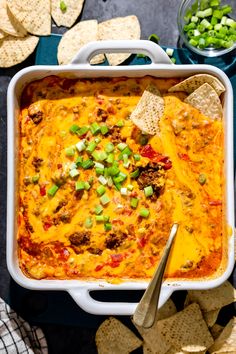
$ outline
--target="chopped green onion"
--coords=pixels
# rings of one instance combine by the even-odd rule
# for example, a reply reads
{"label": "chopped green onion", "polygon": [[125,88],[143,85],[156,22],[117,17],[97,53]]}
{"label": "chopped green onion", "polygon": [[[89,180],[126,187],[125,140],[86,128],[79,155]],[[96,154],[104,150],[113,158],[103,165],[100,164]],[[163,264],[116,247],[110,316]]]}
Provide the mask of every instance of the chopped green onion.
{"label": "chopped green onion", "polygon": [[208,21],[205,19],[203,19],[200,23],[201,25],[205,27],[205,29],[209,29],[213,27],[212,26],[209,21]]}
{"label": "chopped green onion", "polygon": [[117,183],[124,182],[127,177],[127,175],[122,172],[120,172],[119,175],[113,178],[114,182]]}
{"label": "chopped green onion", "polygon": [[191,21],[191,22],[196,23],[198,22],[198,17],[196,16],[192,16]]}
{"label": "chopped green onion", "polygon": [[120,191],[121,187],[122,189],[122,184],[117,182],[114,182],[115,187],[117,191]]}
{"label": "chopped green onion", "polygon": [[106,125],[102,125],[100,128],[102,135],[106,135],[109,131],[108,127]]}
{"label": "chopped green onion", "polygon": [[149,40],[153,42],[158,44],[160,39],[161,38],[154,33],[152,34],[148,37],[148,41]]}
{"label": "chopped green onion", "polygon": [[125,143],[119,143],[117,146],[117,148],[121,151],[123,151],[127,146],[127,144]]}
{"label": "chopped green onion", "polygon": [[93,221],[91,217],[87,217],[85,220],[84,226],[86,226],[84,227],[88,229],[92,228],[93,224]]}
{"label": "chopped green onion", "polygon": [[98,162],[94,162],[94,166],[97,168],[99,168],[104,169],[104,165],[102,163]]}
{"label": "chopped green onion", "polygon": [[75,150],[74,146],[70,146],[72,147],[65,148],[65,152],[66,156],[70,157],[74,156],[75,152]]}
{"label": "chopped green onion", "polygon": [[100,125],[96,122],[92,123],[90,128],[91,132],[93,135],[97,135],[101,130],[101,129]]}
{"label": "chopped green onion", "polygon": [[230,27],[234,29],[236,29],[236,22],[233,20],[229,18],[228,19],[227,17],[226,22],[225,24]]}
{"label": "chopped green onion", "polygon": [[72,171],[71,169],[69,173],[70,177],[72,177],[73,178],[79,176],[79,171],[76,169],[72,169]]}
{"label": "chopped green onion", "polygon": [[107,180],[104,176],[100,175],[98,178],[98,180],[102,185],[106,185],[107,184]]}
{"label": "chopped green onion", "polygon": [[97,146],[96,142],[95,141],[91,141],[88,145],[86,149],[86,150],[88,153],[92,153],[95,149]]}
{"label": "chopped green onion", "polygon": [[134,179],[136,179],[139,175],[139,169],[136,169],[136,170],[130,173],[130,177]]}
{"label": "chopped green onion", "polygon": [[225,16],[223,16],[220,23],[224,26],[226,25],[226,23],[227,17]]}
{"label": "chopped green onion", "polygon": [[206,175],[202,173],[199,175],[199,176],[198,180],[201,185],[204,185],[206,182]]}
{"label": "chopped green onion", "polygon": [[92,154],[93,158],[97,161],[104,161],[107,157],[107,153],[104,151],[94,151]]}
{"label": "chopped green onion", "polygon": [[172,57],[174,52],[174,49],[170,48],[168,48],[167,47],[166,52],[169,57]]}
{"label": "chopped green onion", "polygon": [[213,16],[211,19],[211,25],[214,26],[218,23],[218,19],[217,18]]}
{"label": "chopped green onion", "polygon": [[94,211],[95,214],[98,215],[102,213],[103,211],[103,207],[100,205],[96,205]]}
{"label": "chopped green onion", "polygon": [[121,160],[122,160],[124,155],[130,156],[131,154],[132,156],[132,152],[128,146],[126,147],[125,147],[119,155],[118,157],[120,161]]}
{"label": "chopped green onion", "polygon": [[124,125],[124,121],[123,120],[119,120],[116,124],[117,127],[123,127]]}
{"label": "chopped green onion", "polygon": [[140,161],[141,157],[139,154],[134,154],[133,157],[135,161]]}
{"label": "chopped green onion", "polygon": [[104,173],[104,168],[97,167],[95,170],[96,174],[99,175],[103,175]]}
{"label": "chopped green onion", "polygon": [[106,188],[102,185],[100,185],[96,190],[97,194],[100,196],[101,196],[106,192]]}
{"label": "chopped green onion", "polygon": [[123,156],[123,162],[124,160],[123,166],[126,168],[128,168],[130,164],[130,162],[128,158],[128,156],[129,155],[125,154]]}
{"label": "chopped green onion", "polygon": [[128,189],[126,187],[122,187],[120,190],[121,195],[127,196],[128,194]]}
{"label": "chopped green onion", "polygon": [[232,7],[228,5],[224,5],[222,8],[223,15],[224,15],[228,14],[232,12]]}
{"label": "chopped green onion", "polygon": [[128,184],[127,187],[128,190],[131,191],[133,190],[134,186],[130,184]]}
{"label": "chopped green onion", "polygon": [[95,220],[98,222],[104,222],[105,220],[104,221],[104,216],[102,215],[97,215],[96,217],[95,215]]}
{"label": "chopped green onion", "polygon": [[104,194],[100,197],[100,201],[102,205],[105,205],[109,203],[110,202],[110,198],[105,194]]}
{"label": "chopped green onion", "polygon": [[107,171],[109,176],[114,176],[118,175],[120,171],[118,167],[114,165],[110,166],[112,167],[109,167]]}
{"label": "chopped green onion", "polygon": [[114,146],[111,142],[110,142],[106,144],[105,149],[106,152],[109,153],[113,152],[115,147]]}
{"label": "chopped green onion", "polygon": [[85,184],[85,190],[89,190],[91,188],[91,184],[90,186],[89,182],[86,181]]}
{"label": "chopped green onion", "polygon": [[151,212],[147,209],[144,208],[140,209],[139,214],[141,216],[144,218],[148,218],[148,217],[150,213]]}
{"label": "chopped green onion", "polygon": [[39,175],[36,175],[32,177],[32,181],[33,183],[37,183],[40,177]]}
{"label": "chopped green onion", "polygon": [[105,223],[104,225],[105,231],[110,231],[112,228],[112,224],[110,223]]}
{"label": "chopped green onion", "polygon": [[221,20],[221,19],[223,16],[223,11],[222,11],[218,9],[217,9],[213,11],[213,17],[217,18],[217,19]]}
{"label": "chopped green onion", "polygon": [[76,191],[80,191],[85,189],[85,182],[83,181],[77,181],[75,184],[75,189]]}
{"label": "chopped green onion", "polygon": [[78,135],[81,136],[85,135],[89,130],[89,127],[88,126],[84,126],[80,128],[77,132]]}
{"label": "chopped green onion", "polygon": [[113,185],[113,181],[111,177],[109,176],[107,179],[108,183],[108,187],[112,187]]}
{"label": "chopped green onion", "polygon": [[95,137],[94,142],[95,140],[96,144],[100,143],[101,142],[101,138],[97,137]]}
{"label": "chopped green onion", "polygon": [[113,153],[109,153],[108,158],[107,156],[106,162],[110,164],[113,164],[114,160],[114,154]]}
{"label": "chopped green onion", "polygon": [[173,62],[174,65],[176,62],[176,58],[173,57],[169,59]]}
{"label": "chopped green onion", "polygon": [[153,187],[152,186],[148,186],[144,188],[144,193],[146,197],[148,197],[152,196],[154,192],[153,191]]}
{"label": "chopped green onion", "polygon": [[63,0],[61,0],[60,3],[60,9],[62,12],[66,12],[67,8],[67,6]]}
{"label": "chopped green onion", "polygon": [[84,160],[81,164],[81,167],[84,169],[88,169],[94,166],[94,162],[90,159],[86,159],[88,160]]}
{"label": "chopped green onion", "polygon": [[139,199],[137,198],[131,198],[130,202],[130,206],[135,209],[137,208],[139,201]]}
{"label": "chopped green onion", "polygon": [[80,128],[78,125],[74,124],[69,128],[71,129],[69,129],[71,133],[76,134],[77,132]]}
{"label": "chopped green onion", "polygon": [[80,152],[81,152],[86,149],[85,141],[87,140],[84,139],[80,141],[76,144],[77,151],[78,150]]}
{"label": "chopped green onion", "polygon": [[54,196],[59,188],[57,185],[53,185],[48,191],[48,195],[52,197]]}

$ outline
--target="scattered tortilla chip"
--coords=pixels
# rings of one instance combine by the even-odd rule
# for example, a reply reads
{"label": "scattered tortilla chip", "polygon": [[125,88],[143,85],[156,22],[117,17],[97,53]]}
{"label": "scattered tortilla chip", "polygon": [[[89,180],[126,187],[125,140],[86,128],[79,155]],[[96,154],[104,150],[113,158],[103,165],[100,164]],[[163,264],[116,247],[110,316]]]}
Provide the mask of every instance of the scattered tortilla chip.
{"label": "scattered tortilla chip", "polygon": [[0,39],[4,38],[6,35],[6,33],[1,30],[0,31]]}
{"label": "scattered tortilla chip", "polygon": [[208,348],[213,344],[213,339],[203,318],[199,305],[194,303],[187,307],[182,311],[178,312],[174,315],[166,319],[161,320],[157,322],[156,331],[158,333],[164,337],[167,343],[173,346],[177,349],[181,349],[187,346],[199,346],[203,347]]}
{"label": "scattered tortilla chip", "polygon": [[10,10],[14,16],[22,25],[29,33],[36,35],[51,35],[51,25],[50,4],[50,0],[7,0],[7,4]]}
{"label": "scattered tortilla chip", "polygon": [[19,63],[23,62],[34,50],[37,45],[39,38],[37,37],[28,35],[28,36],[20,38],[9,36],[6,37],[1,40],[0,41],[0,67],[10,67]]}
{"label": "scattered tortilla chip", "polygon": [[143,346],[143,354],[154,354],[154,353],[146,343],[144,341]]}
{"label": "scattered tortilla chip", "polygon": [[159,121],[162,116],[164,112],[164,100],[161,96],[159,90],[153,85],[149,85],[144,92],[130,118],[133,123],[142,131],[149,134],[154,135],[158,132],[159,128]]}
{"label": "scattered tortilla chip", "polygon": [[223,113],[221,102],[215,90],[207,83],[205,83],[188,96],[185,100],[186,103],[188,103],[197,109],[203,114],[208,117],[214,119],[222,119]]}
{"label": "scattered tortilla chip", "polygon": [[219,309],[233,302],[234,302],[234,289],[232,285],[227,281],[220,286],[216,288],[207,290],[192,290],[188,291],[188,295],[191,302],[197,302],[202,310],[202,311],[207,312]]}
{"label": "scattered tortilla chip", "polygon": [[7,5],[6,0],[0,0],[0,29],[6,33],[12,35],[12,36],[21,37],[25,36],[27,32],[24,28],[16,19],[12,14],[8,8]]}
{"label": "scattered tortilla chip", "polygon": [[[65,1],[66,9],[62,11],[60,5],[61,1],[62,0],[51,0],[51,14],[53,18],[57,25],[58,26],[60,26],[71,27],[75,22],[79,16],[82,10],[83,6],[84,0],[67,0]],[[89,30],[88,33],[89,35]]]}
{"label": "scattered tortilla chip", "polygon": [[177,311],[176,307],[174,303],[171,299],[168,299],[162,307],[158,310],[156,318],[156,321],[159,320],[167,318],[175,314]]}
{"label": "scattered tortilla chip", "polygon": [[170,92],[183,91],[189,94],[190,94],[201,86],[205,83],[208,83],[216,92],[218,96],[225,91],[225,88],[223,84],[215,77],[211,75],[207,74],[198,74],[190,77],[171,87],[168,91]]}
{"label": "scattered tortilla chip", "polygon": [[[69,64],[73,58],[82,46],[91,41],[98,40],[98,25],[97,20],[89,20],[80,22],[72,28],[65,33],[59,43],[58,49],[58,53],[57,55],[59,64]],[[94,57],[91,62],[93,64],[97,64],[102,62],[106,59],[103,54],[101,54]]]}
{"label": "scattered tortilla chip", "polygon": [[219,336],[216,340],[214,344],[208,349],[210,353],[215,354],[223,353],[228,352],[236,353],[236,317],[234,317],[234,318],[230,320]]}
{"label": "scattered tortilla chip", "polygon": [[95,339],[97,347],[98,354],[127,354],[136,349],[142,345],[142,341],[128,328],[122,323],[113,317],[110,317],[101,324],[96,333]]}
{"label": "scattered tortilla chip", "polygon": [[[140,39],[141,32],[140,27],[139,21],[137,17],[133,15],[129,16],[116,18],[98,24],[99,38],[101,40],[133,40]],[[129,57],[131,53],[109,53],[105,55],[110,65],[119,65]]]}
{"label": "scattered tortilla chip", "polygon": [[210,330],[213,338],[215,339],[218,338],[224,327],[218,324],[214,324],[211,328]]}
{"label": "scattered tortilla chip", "polygon": [[208,327],[212,327],[215,323],[218,317],[220,310],[221,309],[217,309],[215,310],[214,310],[206,312],[203,313],[204,320],[205,320],[208,326]]}
{"label": "scattered tortilla chip", "polygon": [[185,353],[203,354],[206,352],[206,348],[205,346],[193,345],[188,345],[184,347],[182,347],[182,351]]}

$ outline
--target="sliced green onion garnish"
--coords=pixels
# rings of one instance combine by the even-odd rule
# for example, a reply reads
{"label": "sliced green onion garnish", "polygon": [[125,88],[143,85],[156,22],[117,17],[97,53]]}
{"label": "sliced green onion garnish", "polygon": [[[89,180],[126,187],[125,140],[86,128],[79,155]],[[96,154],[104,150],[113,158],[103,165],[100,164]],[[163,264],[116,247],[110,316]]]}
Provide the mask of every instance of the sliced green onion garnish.
{"label": "sliced green onion garnish", "polygon": [[127,187],[128,190],[131,191],[133,190],[134,186],[130,184],[128,184]]}
{"label": "sliced green onion garnish", "polygon": [[95,170],[97,175],[103,175],[104,173],[104,168],[97,167]]}
{"label": "sliced green onion garnish", "polygon": [[125,182],[124,181],[126,180],[127,176],[127,175],[122,172],[119,172],[118,176],[114,177],[113,179],[115,183]]}
{"label": "sliced green onion garnish", "polygon": [[126,187],[122,187],[120,190],[121,195],[127,196],[128,194],[128,189]]}
{"label": "sliced green onion garnish", "polygon": [[86,227],[84,228],[90,229],[88,228],[92,228],[93,224],[93,221],[91,217],[87,217],[85,220],[84,226]]}
{"label": "sliced green onion garnish", "polygon": [[37,183],[40,177],[39,175],[36,175],[32,177],[32,181],[33,183]]}
{"label": "sliced green onion garnish", "polygon": [[123,120],[119,120],[116,124],[117,127],[123,127],[124,125],[124,121]]}
{"label": "sliced green onion garnish", "polygon": [[99,168],[104,169],[104,165],[102,163],[98,162],[94,162],[94,166],[97,168]]}
{"label": "sliced green onion garnish", "polygon": [[140,208],[139,215],[142,216],[143,218],[147,218],[149,216],[150,212],[148,209],[142,208],[141,210]]}
{"label": "sliced green onion garnish", "polygon": [[130,202],[130,206],[135,209],[137,208],[139,201],[139,199],[137,198],[131,198]]}
{"label": "sliced green onion garnish", "polygon": [[97,194],[100,196],[101,196],[106,192],[106,188],[102,185],[100,185],[96,190]]}
{"label": "sliced green onion garnish", "polygon": [[92,154],[93,158],[97,161],[104,161],[107,157],[107,153],[104,151],[94,151]]}
{"label": "sliced green onion garnish", "polygon": [[102,215],[97,215],[96,217],[95,215],[95,220],[98,222],[104,222],[105,220],[104,221],[104,216]]}
{"label": "sliced green onion garnish", "polygon": [[108,175],[110,176],[114,176],[118,175],[120,171],[118,167],[114,165],[110,167],[109,167],[107,171],[108,171]]}
{"label": "sliced green onion garnish", "polygon": [[102,135],[106,135],[109,131],[109,129],[106,125],[102,125],[100,128]]}
{"label": "sliced green onion garnish", "polygon": [[139,175],[139,169],[136,169],[136,170],[130,173],[130,177],[134,179],[138,177]]}
{"label": "sliced green onion garnish", "polygon": [[140,161],[141,157],[139,154],[134,154],[133,157],[135,161]]}
{"label": "sliced green onion garnish", "polygon": [[103,207],[100,205],[96,205],[94,211],[95,214],[98,215],[102,213],[103,211]]}
{"label": "sliced green onion garnish", "polygon": [[49,196],[53,197],[56,193],[59,188],[57,185],[53,185],[48,191],[49,192],[47,192]]}
{"label": "sliced green onion garnish", "polygon": [[89,182],[86,181],[84,185],[85,186],[85,190],[89,190],[91,188],[91,184],[90,186]]}
{"label": "sliced green onion garnish", "polygon": [[128,168],[130,164],[130,162],[128,158],[128,156],[129,155],[125,154],[123,156],[123,162],[124,160],[123,166],[126,168]]}
{"label": "sliced green onion garnish", "polygon": [[105,151],[108,153],[109,153],[113,152],[114,148],[115,148],[113,144],[111,143],[107,143],[105,147]]}
{"label": "sliced green onion garnish", "polygon": [[78,135],[81,136],[85,135],[89,130],[89,127],[88,126],[84,126],[80,128],[77,132]]}
{"label": "sliced green onion garnish", "polygon": [[81,166],[82,160],[83,162],[83,157],[82,156],[78,156],[75,161],[76,167],[77,167]]}
{"label": "sliced green onion garnish", "polygon": [[108,164],[113,164],[114,160],[114,154],[113,153],[109,153],[107,158],[106,161]]}
{"label": "sliced green onion garnish", "polygon": [[118,158],[120,159],[118,160],[122,160],[123,159],[123,155],[127,155],[128,156],[132,155],[132,152],[128,146],[124,148],[121,153],[120,153]]}
{"label": "sliced green onion garnish", "polygon": [[101,129],[100,125],[96,122],[92,123],[90,128],[91,132],[93,135],[97,135],[101,130]]}
{"label": "sliced green onion garnish", "polygon": [[105,231],[110,231],[112,228],[112,224],[110,223],[105,223],[104,226]]}
{"label": "sliced green onion garnish", "polygon": [[107,179],[102,175],[101,174],[98,178],[98,180],[102,185],[106,185],[107,183]]}
{"label": "sliced green onion garnish", "polygon": [[78,125],[74,124],[69,128],[71,129],[69,129],[71,133],[76,134],[77,132],[80,128]]}
{"label": "sliced green onion garnish", "polygon": [[80,141],[76,144],[76,147],[79,152],[81,152],[86,149],[85,139],[84,139]]}
{"label": "sliced green onion garnish", "polygon": [[88,145],[86,149],[86,150],[88,153],[92,153],[95,149],[97,145],[95,141],[91,141]]}
{"label": "sliced green onion garnish", "polygon": [[75,152],[75,147],[74,146],[70,146],[72,147],[65,148],[65,152],[66,156],[70,157],[74,156]]}
{"label": "sliced green onion garnish", "polygon": [[123,151],[127,146],[127,144],[125,143],[119,143],[117,146],[117,148],[121,151]]}
{"label": "sliced green onion garnish", "polygon": [[108,204],[110,202],[110,198],[105,194],[101,196],[100,199],[101,204],[104,205]]}
{"label": "sliced green onion garnish", "polygon": [[153,191],[153,187],[152,186],[148,186],[144,188],[144,193],[146,197],[148,197],[152,196],[154,192]]}
{"label": "sliced green onion garnish", "polygon": [[81,167],[84,169],[88,169],[94,166],[94,162],[90,159],[86,159],[88,160],[84,160],[81,164]]}
{"label": "sliced green onion garnish", "polygon": [[79,171],[76,169],[72,169],[72,171],[71,169],[69,173],[70,177],[72,177],[73,178],[79,176]]}
{"label": "sliced green onion garnish", "polygon": [[75,189],[76,191],[80,191],[85,189],[85,182],[83,181],[77,181],[75,184]]}
{"label": "sliced green onion garnish", "polygon": [[174,49],[170,48],[168,48],[167,47],[166,52],[169,57],[172,57],[174,52]]}

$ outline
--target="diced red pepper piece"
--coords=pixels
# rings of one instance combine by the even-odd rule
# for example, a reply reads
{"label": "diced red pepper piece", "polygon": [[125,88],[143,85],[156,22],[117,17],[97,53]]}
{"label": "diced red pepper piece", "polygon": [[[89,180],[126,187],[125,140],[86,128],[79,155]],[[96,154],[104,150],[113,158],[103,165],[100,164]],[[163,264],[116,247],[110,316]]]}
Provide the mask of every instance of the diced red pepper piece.
{"label": "diced red pepper piece", "polygon": [[62,248],[59,253],[59,255],[58,259],[64,261],[68,260],[68,259],[70,255],[69,251],[65,248]]}
{"label": "diced red pepper piece", "polygon": [[111,257],[113,262],[121,262],[123,259],[123,255],[121,254],[112,254]]}
{"label": "diced red pepper piece", "polygon": [[147,240],[145,236],[141,237],[143,238],[138,239],[138,246],[142,248],[144,248],[145,244],[146,246]]}
{"label": "diced red pepper piece", "polygon": [[209,201],[209,205],[214,206],[221,206],[222,205],[222,201],[220,200],[211,200],[213,201]]}
{"label": "diced red pepper piece", "polygon": [[40,186],[40,194],[41,196],[45,196],[46,194],[46,186],[44,185],[42,186]]}
{"label": "diced red pepper piece", "polygon": [[186,161],[190,161],[190,158],[187,154],[183,153],[178,153],[178,155],[182,160]]}
{"label": "diced red pepper piece", "polygon": [[100,264],[102,265],[97,265],[95,269],[95,271],[99,271],[103,268],[105,264]]}
{"label": "diced red pepper piece", "polygon": [[164,163],[164,169],[167,170],[171,168],[172,167],[172,163],[169,158],[168,156],[165,156],[155,151],[150,144],[148,144],[143,147],[140,148],[140,153],[143,157],[147,157],[148,158],[154,162],[160,162]]}
{"label": "diced red pepper piece", "polygon": [[57,168],[60,169],[62,168],[62,164],[58,163],[60,164],[57,164]]}
{"label": "diced red pepper piece", "polygon": [[48,230],[52,225],[52,223],[50,222],[44,222],[43,227],[45,231],[49,231]]}

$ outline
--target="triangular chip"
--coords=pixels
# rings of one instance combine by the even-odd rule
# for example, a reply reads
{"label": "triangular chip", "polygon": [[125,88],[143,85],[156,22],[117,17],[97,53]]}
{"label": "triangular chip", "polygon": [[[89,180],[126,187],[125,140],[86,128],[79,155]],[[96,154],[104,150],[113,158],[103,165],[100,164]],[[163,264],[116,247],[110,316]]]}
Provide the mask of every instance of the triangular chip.
{"label": "triangular chip", "polygon": [[39,38],[34,36],[29,36],[28,34],[28,36],[21,38],[14,37],[10,36],[8,36],[0,40],[0,67],[10,67],[19,63],[23,62],[34,50],[37,45]]}
{"label": "triangular chip", "polygon": [[[53,18],[57,25],[58,26],[60,26],[71,27],[75,22],[79,16],[82,10],[84,0],[65,0],[64,2],[64,6],[62,7],[61,5],[62,1],[60,0],[51,0],[51,14]],[[89,35],[89,30],[88,33]]]}
{"label": "triangular chip", "polygon": [[6,33],[1,30],[0,31],[0,39],[4,38],[5,36],[6,38]]}
{"label": "triangular chip", "polygon": [[183,91],[189,94],[190,94],[205,83],[208,83],[215,90],[218,95],[218,96],[225,91],[225,88],[223,84],[215,77],[211,75],[207,74],[198,74],[190,77],[171,87],[168,91],[171,92]]}
{"label": "triangular chip", "polygon": [[51,25],[50,4],[50,0],[7,0],[7,4],[10,10],[14,16],[22,25],[29,33],[37,35],[51,35]]}
{"label": "triangular chip", "polygon": [[223,112],[221,102],[215,90],[207,83],[205,83],[188,96],[185,100],[186,103],[188,103],[197,109],[203,114],[208,117],[214,119],[219,120],[223,117]]}
{"label": "triangular chip", "polygon": [[206,312],[215,310],[220,309],[225,306],[233,302],[234,302],[234,289],[232,285],[227,281],[220,286],[219,287],[207,290],[192,290],[188,291],[188,297],[191,303],[192,302],[197,302],[202,310],[202,311]]}
{"label": "triangular chip", "polygon": [[[139,21],[137,17],[133,15],[129,16],[116,18],[98,24],[99,32],[99,40],[135,40],[140,39],[141,32],[140,27]],[[106,54],[106,56],[110,65],[119,65],[129,57],[132,53],[112,53],[110,54]]]}
{"label": "triangular chip", "polygon": [[215,310],[214,310],[206,312],[203,313],[204,319],[206,322],[208,326],[208,327],[212,327],[215,323],[218,317],[220,310],[221,309],[217,309]]}
{"label": "triangular chip", "polygon": [[158,89],[153,85],[149,85],[144,92],[130,118],[133,123],[142,131],[149,134],[154,135],[159,131],[159,121],[162,116],[164,112],[164,100],[161,95]]}
{"label": "triangular chip", "polygon": [[236,353],[236,317],[234,317],[234,318],[230,320],[219,336],[216,340],[214,344],[208,349],[210,353],[215,354],[221,353],[228,352]]}
{"label": "triangular chip", "polygon": [[208,348],[213,344],[213,339],[203,318],[200,308],[198,304],[195,303],[190,305],[183,310],[168,318],[157,322],[156,331],[165,338],[165,340],[169,345],[173,346],[177,349],[184,350],[181,348],[188,346],[199,346],[203,347]]}
{"label": "triangular chip", "polygon": [[128,328],[122,323],[116,319],[112,317],[110,317],[101,324],[96,333],[95,341],[97,346],[98,354],[128,354],[142,345],[142,341]]}
{"label": "triangular chip", "polygon": [[12,14],[8,8],[7,5],[6,0],[0,0],[0,29],[6,33],[12,35],[12,36],[21,37],[25,36],[27,32],[24,28],[16,19]]}
{"label": "triangular chip", "polygon": [[206,352],[206,348],[205,346],[193,345],[188,345],[184,347],[183,346],[182,350],[184,354],[191,354],[189,353],[196,354],[205,354]]}
{"label": "triangular chip", "polygon": [[214,324],[211,328],[210,330],[213,338],[215,339],[218,338],[220,334],[224,328],[224,327],[218,324]]}
{"label": "triangular chip", "polygon": [[[89,42],[98,40],[98,27],[97,20],[89,20],[80,22],[73,27],[64,34],[59,43],[58,49],[58,53],[57,55],[59,64],[69,64],[73,58],[82,46]],[[102,63],[105,59],[103,53],[94,57],[91,62],[93,64]]]}

